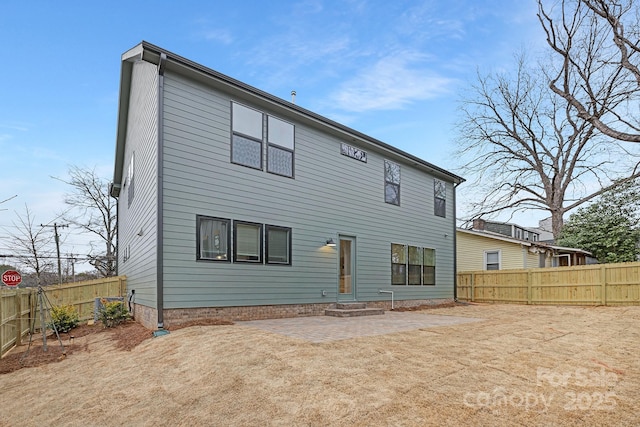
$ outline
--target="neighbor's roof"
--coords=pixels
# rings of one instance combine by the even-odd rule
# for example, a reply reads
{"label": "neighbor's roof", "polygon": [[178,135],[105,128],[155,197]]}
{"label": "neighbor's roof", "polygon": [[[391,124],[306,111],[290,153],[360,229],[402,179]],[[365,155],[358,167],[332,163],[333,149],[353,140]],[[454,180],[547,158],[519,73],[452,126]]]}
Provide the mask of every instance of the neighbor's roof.
{"label": "neighbor's roof", "polygon": [[[131,75],[133,63],[139,59],[158,65],[162,62],[164,67],[168,70],[188,75],[195,79],[223,89],[237,96],[277,109],[296,116],[300,120],[311,125],[320,126],[326,131],[339,135],[346,143],[354,142],[375,151],[381,152],[409,163],[414,167],[424,170],[441,178],[457,184],[464,182],[463,178],[397,148],[282,99],[211,69],[144,41],[122,55],[121,75],[114,175],[112,191],[116,197],[121,185],[125,141],[129,107],[129,93],[131,86]],[[160,60],[166,58],[165,62]]]}
{"label": "neighbor's roof", "polygon": [[518,239],[501,234],[493,232],[487,231],[482,231],[470,229],[457,228],[457,231],[464,233],[497,240],[518,244],[526,246],[531,246],[537,242],[530,241]]}
{"label": "neighbor's roof", "polygon": [[589,256],[593,256],[590,252],[580,249],[552,245],[538,241],[530,241],[518,239],[493,232],[487,231],[482,231],[470,229],[457,228],[458,233],[459,232],[477,236],[518,244],[525,246],[537,246],[543,248],[548,248],[560,252],[580,253]]}

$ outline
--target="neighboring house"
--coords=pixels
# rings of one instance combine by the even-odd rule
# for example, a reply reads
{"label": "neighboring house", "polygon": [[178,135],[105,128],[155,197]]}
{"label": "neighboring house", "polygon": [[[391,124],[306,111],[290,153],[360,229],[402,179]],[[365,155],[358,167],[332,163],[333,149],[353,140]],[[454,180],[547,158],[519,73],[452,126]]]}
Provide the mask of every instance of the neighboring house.
{"label": "neighboring house", "polygon": [[463,179],[441,168],[331,120],[155,46],[144,42],[123,54],[114,175],[111,194],[118,199],[118,274],[127,275],[127,288],[136,318],[151,329],[194,319],[212,317],[247,319],[321,314],[339,301],[359,301],[378,307],[390,307],[392,297],[398,306],[455,298],[455,188]]}
{"label": "neighboring house", "polygon": [[555,242],[552,231],[552,219],[553,218],[549,217],[539,221],[539,226],[531,229],[531,230],[539,234],[539,240],[545,243],[554,244]]}
{"label": "neighboring house", "polygon": [[476,220],[472,229],[457,229],[457,271],[521,269],[579,265],[590,264],[595,262],[590,253],[580,249],[560,247],[544,243],[539,241],[539,234],[529,229],[512,224],[480,220]]}

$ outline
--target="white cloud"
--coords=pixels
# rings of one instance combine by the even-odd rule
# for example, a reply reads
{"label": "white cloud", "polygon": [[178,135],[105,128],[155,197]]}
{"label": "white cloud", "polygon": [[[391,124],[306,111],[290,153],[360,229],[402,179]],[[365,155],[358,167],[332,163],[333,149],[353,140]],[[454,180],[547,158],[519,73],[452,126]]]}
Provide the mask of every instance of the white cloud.
{"label": "white cloud", "polygon": [[233,37],[229,31],[221,29],[210,29],[208,30],[203,30],[200,35],[207,41],[218,42],[225,45],[230,45],[233,41]]}
{"label": "white cloud", "polygon": [[412,52],[405,52],[398,54],[383,57],[370,67],[365,66],[360,73],[343,84],[339,90],[330,96],[338,108],[349,111],[359,112],[371,110],[387,110],[400,109],[415,101],[433,98],[451,92],[455,79],[440,75],[421,64],[426,59],[425,55]]}

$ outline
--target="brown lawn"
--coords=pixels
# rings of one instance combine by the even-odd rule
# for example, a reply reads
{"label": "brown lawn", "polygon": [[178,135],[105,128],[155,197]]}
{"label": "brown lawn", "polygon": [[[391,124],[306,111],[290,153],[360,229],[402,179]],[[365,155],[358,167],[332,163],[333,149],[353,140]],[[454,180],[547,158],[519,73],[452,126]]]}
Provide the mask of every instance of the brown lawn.
{"label": "brown lawn", "polygon": [[[0,378],[0,426],[155,426],[160,425],[183,426],[396,426],[461,425],[478,426],[585,425],[640,426],[640,414],[636,403],[640,398],[640,307],[538,307],[510,305],[471,305],[428,310],[429,314],[480,318],[484,321],[324,343],[312,343],[241,325],[190,326],[154,339],[134,323],[114,331],[84,326],[75,332],[73,345],[67,336],[62,337],[68,353],[61,361],[57,340],[47,340],[54,362],[15,370],[9,368],[24,347],[16,349],[0,362]],[[36,346],[22,360],[23,365],[47,362]]]}

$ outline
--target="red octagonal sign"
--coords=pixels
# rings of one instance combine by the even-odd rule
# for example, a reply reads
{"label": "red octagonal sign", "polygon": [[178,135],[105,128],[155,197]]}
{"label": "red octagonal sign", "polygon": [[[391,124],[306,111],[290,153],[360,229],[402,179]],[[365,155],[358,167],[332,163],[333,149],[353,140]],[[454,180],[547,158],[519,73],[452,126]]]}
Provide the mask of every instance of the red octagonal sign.
{"label": "red octagonal sign", "polygon": [[5,285],[13,287],[18,286],[18,284],[20,284],[22,280],[21,275],[18,271],[12,270],[6,270],[2,275],[2,281]]}

